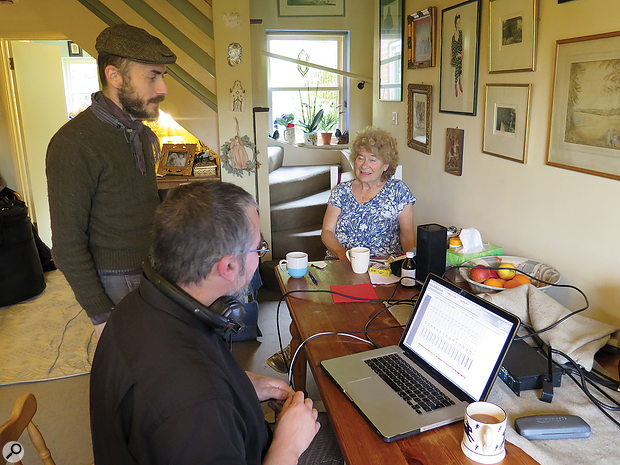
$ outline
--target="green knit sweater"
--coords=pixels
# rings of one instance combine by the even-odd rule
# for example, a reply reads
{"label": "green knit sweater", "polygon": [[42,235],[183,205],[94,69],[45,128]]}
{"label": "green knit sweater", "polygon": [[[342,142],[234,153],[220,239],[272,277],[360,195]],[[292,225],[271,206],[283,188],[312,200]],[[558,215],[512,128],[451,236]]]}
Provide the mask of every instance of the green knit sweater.
{"label": "green knit sweater", "polygon": [[[129,270],[139,268],[142,260],[147,256],[150,243],[152,219],[159,200],[153,163],[145,154],[146,174],[142,175],[138,169],[123,130],[100,121],[88,108],[66,124],[53,136],[48,147],[46,163],[54,259],[68,281],[78,301],[90,317],[113,310],[114,305],[105,293],[96,270]],[[144,139],[143,148],[149,143]]]}

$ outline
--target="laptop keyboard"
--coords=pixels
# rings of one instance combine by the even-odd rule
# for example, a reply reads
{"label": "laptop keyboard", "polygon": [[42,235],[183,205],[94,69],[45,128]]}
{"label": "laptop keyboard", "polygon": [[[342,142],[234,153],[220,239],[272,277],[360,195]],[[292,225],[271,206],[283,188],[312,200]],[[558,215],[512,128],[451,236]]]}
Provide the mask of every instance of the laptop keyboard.
{"label": "laptop keyboard", "polygon": [[402,359],[396,354],[389,354],[387,355],[365,360],[365,363],[376,373],[404,400],[409,404],[409,406],[419,414],[423,411],[428,412],[454,404],[455,403],[431,383],[420,373]]}

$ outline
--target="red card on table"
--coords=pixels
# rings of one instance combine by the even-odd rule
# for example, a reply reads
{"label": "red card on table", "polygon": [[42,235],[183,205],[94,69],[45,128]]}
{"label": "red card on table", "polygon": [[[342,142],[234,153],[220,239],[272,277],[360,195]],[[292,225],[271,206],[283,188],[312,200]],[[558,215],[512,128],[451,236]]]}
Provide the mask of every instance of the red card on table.
{"label": "red card on table", "polygon": [[334,303],[357,302],[365,302],[359,298],[366,299],[373,299],[378,300],[375,290],[370,282],[364,284],[334,285],[330,286],[331,291],[340,293],[352,297],[346,297],[336,294],[332,294]]}

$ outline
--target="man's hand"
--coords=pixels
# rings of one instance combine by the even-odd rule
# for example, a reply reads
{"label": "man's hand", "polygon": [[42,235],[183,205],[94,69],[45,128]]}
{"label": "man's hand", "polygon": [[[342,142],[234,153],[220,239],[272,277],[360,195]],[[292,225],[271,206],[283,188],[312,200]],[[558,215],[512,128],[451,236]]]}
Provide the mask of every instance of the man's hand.
{"label": "man's hand", "polygon": [[106,324],[106,322],[95,325],[94,326],[95,331],[96,335],[98,341],[99,340]]}
{"label": "man's hand", "polygon": [[317,410],[313,408],[313,401],[309,398],[304,399],[304,392],[298,391],[286,401],[276,424],[273,440],[263,463],[264,465],[271,464],[296,464],[300,456],[308,447],[320,428],[320,424],[317,420],[318,414]]}
{"label": "man's hand", "polygon": [[282,380],[264,376],[251,372],[245,372],[252,383],[260,402],[267,400],[274,400],[283,402],[293,395],[294,391],[289,387],[287,383]]}

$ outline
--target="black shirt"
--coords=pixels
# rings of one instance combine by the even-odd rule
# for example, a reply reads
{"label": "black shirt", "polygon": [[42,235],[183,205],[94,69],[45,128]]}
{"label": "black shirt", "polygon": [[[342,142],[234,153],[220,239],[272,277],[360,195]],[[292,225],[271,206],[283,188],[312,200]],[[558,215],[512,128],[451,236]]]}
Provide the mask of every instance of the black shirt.
{"label": "black shirt", "polygon": [[143,277],[140,287],[120,302],[107,324],[98,345],[92,365],[90,395],[91,425],[95,464],[100,465],[151,464],[260,464],[269,444],[270,434],[255,391],[248,377],[227,349],[223,339],[191,313],[166,297],[150,282]]}

